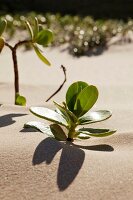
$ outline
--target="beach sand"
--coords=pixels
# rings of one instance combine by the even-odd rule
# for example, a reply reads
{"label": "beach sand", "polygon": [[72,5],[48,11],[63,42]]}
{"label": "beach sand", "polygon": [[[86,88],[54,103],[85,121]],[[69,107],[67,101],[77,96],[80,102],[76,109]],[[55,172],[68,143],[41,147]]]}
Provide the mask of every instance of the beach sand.
{"label": "beach sand", "polygon": [[[86,200],[132,200],[133,194],[133,55],[133,44],[118,46],[112,46],[109,50],[98,56],[74,58],[65,51],[58,48],[49,49],[45,50],[45,54],[52,61],[52,67],[48,67],[41,63],[32,51],[25,53],[19,51],[18,56],[20,76],[20,93],[27,97],[27,107],[14,106],[13,70],[10,51],[5,48],[0,57],[0,89],[1,93],[0,98],[0,133],[0,200],[28,200],[63,199],[69,200],[74,199],[78,200],[82,199]],[[23,128],[24,123],[35,120],[38,121],[44,121],[36,117],[29,112],[29,107],[38,105],[53,108],[52,101],[60,102],[65,99],[65,93],[69,85],[76,80],[81,80],[97,86],[99,90],[99,98],[93,110],[107,109],[112,111],[113,115],[109,120],[96,124],[90,127],[109,128],[113,128],[118,130],[114,135],[103,138],[93,138],[83,141],[75,141],[73,145],[62,143],[46,136],[46,135],[32,129]],[[64,77],[60,65],[63,64],[67,70],[67,82],[61,91],[47,103],[45,101],[59,86],[63,81]]]}

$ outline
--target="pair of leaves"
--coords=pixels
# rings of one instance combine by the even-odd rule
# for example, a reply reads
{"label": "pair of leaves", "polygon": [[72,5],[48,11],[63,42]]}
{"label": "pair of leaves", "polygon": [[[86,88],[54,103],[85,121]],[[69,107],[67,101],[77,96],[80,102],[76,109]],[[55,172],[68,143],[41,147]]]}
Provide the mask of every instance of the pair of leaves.
{"label": "pair of leaves", "polygon": [[39,30],[39,25],[38,20],[35,16],[35,20],[34,27],[33,29],[32,27],[28,21],[25,22],[30,35],[31,39],[33,43],[36,43],[43,46],[46,46],[53,41],[53,32],[51,30],[47,29],[45,29]]}
{"label": "pair of leaves", "polygon": [[[27,123],[23,126],[26,128],[33,128],[43,133],[44,133],[50,137],[52,137],[60,141],[66,141],[67,139],[67,137],[64,131],[63,130],[58,124],[46,125],[45,124],[41,122],[32,121]],[[77,138],[82,139],[89,139],[91,137],[103,137],[111,135],[115,132],[115,130],[103,129],[97,129],[87,128],[83,128],[78,130],[77,131]]]}
{"label": "pair of leaves", "polygon": [[96,87],[92,85],[88,85],[87,83],[80,81],[73,83],[68,89],[66,95],[66,103],[69,110],[74,113],[77,117],[81,117],[82,116],[89,110],[90,110],[97,100],[98,96],[98,91]]}
{"label": "pair of leaves", "polygon": [[[57,112],[47,108],[39,107],[31,107],[30,110],[33,114],[41,118],[45,119],[54,123],[56,123],[56,125],[53,125],[47,126],[44,124],[40,122],[29,122],[25,124],[25,127],[31,127],[36,129],[48,135],[48,136],[56,138],[58,140],[67,140],[67,139],[66,135],[62,129],[59,125],[65,126],[65,127],[69,129],[67,120],[68,119],[64,117],[65,114],[63,109],[62,112],[60,110]],[[88,139],[91,137],[103,137],[111,135],[116,132],[116,130],[104,129],[99,129],[85,128],[82,128],[75,130],[77,134],[74,136],[80,139]],[[85,116],[81,118],[79,118],[81,126],[83,124],[88,124],[97,122],[105,120],[111,116],[111,112],[110,111],[100,110],[101,111],[96,111],[90,112]]]}
{"label": "pair of leaves", "polygon": [[26,98],[23,96],[22,96],[17,93],[15,99],[15,105],[26,106]]}
{"label": "pair of leaves", "polygon": [[[61,115],[59,111],[57,112],[52,110],[44,107],[31,107],[30,110],[33,114],[39,117],[55,123],[57,123],[66,127],[68,127],[68,119],[69,121],[68,116],[69,118],[68,114],[64,113],[64,110],[62,110],[62,114]],[[111,117],[112,113],[109,111],[104,110],[101,110],[97,111],[92,111],[88,112],[88,114],[87,115],[80,118],[79,117],[79,121],[78,124],[81,125],[94,123],[106,120],[107,119],[110,117]],[[56,106],[58,105],[56,102]],[[59,109],[59,106],[58,107]]]}
{"label": "pair of leaves", "polygon": [[35,51],[35,52],[41,61],[50,66],[51,65],[47,58],[44,56],[38,47],[37,44],[44,46],[48,46],[49,43],[52,42],[53,38],[53,34],[51,30],[47,29],[43,30],[40,31],[39,29],[39,25],[38,20],[39,19],[35,18],[34,29],[33,29],[28,21],[26,21],[26,25],[30,35],[31,39],[31,43]]}

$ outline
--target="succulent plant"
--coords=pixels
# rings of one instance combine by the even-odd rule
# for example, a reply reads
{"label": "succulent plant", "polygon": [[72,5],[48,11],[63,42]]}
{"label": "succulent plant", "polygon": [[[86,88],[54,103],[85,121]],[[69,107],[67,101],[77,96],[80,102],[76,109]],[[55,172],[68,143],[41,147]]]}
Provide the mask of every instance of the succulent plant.
{"label": "succulent plant", "polygon": [[[111,135],[116,132],[116,131],[117,130],[88,128],[89,127],[78,128],[78,126],[80,126],[94,123],[102,121],[108,119],[113,114],[109,111],[105,110],[91,111],[89,111],[93,106],[96,102],[98,98],[98,90],[95,86],[91,85],[88,85],[86,82],[80,81],[73,83],[68,89],[66,93],[66,101],[61,104],[61,105],[55,102],[54,103],[54,104],[56,108],[57,109],[53,110],[43,107],[31,107],[29,111],[38,117],[39,117],[54,123],[50,125],[46,125],[45,123],[33,121],[29,122],[24,125],[24,127],[31,127],[36,129],[43,133],[47,134],[48,136],[53,137],[58,140],[63,140],[72,141],[77,138],[82,139],[87,139],[91,137],[102,137]],[[63,127],[65,127],[67,131],[64,131]]]}

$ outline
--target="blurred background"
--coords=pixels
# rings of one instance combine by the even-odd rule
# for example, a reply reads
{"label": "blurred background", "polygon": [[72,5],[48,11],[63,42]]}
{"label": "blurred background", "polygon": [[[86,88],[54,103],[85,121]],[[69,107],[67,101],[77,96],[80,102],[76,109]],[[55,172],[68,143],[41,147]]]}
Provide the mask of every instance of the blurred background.
{"label": "blurred background", "polygon": [[[89,56],[94,55],[98,55],[104,52],[110,45],[120,43],[131,43],[133,40],[133,0],[99,0],[101,1],[95,0],[43,0],[0,0],[0,17],[4,18],[8,21],[8,25],[6,35],[7,40],[13,39],[17,32],[19,31],[19,35],[20,39],[24,39],[27,33],[25,30],[25,19],[29,20],[33,25],[34,17],[37,16],[40,24],[42,24],[43,28],[49,28],[54,31],[55,36],[53,41],[52,46],[58,46],[65,45],[65,49],[72,55],[77,56],[87,55]],[[30,47],[25,46],[27,50]]]}

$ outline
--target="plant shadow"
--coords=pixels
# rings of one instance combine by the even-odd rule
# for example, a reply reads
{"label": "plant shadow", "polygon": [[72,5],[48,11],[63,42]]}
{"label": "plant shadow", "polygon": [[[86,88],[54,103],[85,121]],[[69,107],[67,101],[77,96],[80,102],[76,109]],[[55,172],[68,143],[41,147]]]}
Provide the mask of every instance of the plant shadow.
{"label": "plant shadow", "polygon": [[44,161],[47,165],[51,164],[51,163],[55,156],[58,151],[62,150],[60,159],[59,164],[57,175],[57,184],[60,191],[64,191],[71,184],[78,174],[84,162],[85,157],[85,153],[83,150],[83,149],[95,151],[103,151],[110,152],[114,150],[111,146],[104,144],[88,146],[84,146],[78,145],[68,142],[65,143],[61,142],[58,141],[53,138],[51,138],[49,137],[40,142],[40,143],[36,148],[33,156],[32,163],[33,165],[37,165],[43,163]]}
{"label": "plant shadow", "polygon": [[19,132],[24,133],[30,132],[28,133],[33,132],[37,132],[39,131],[34,128],[30,127],[26,128],[24,128]]}
{"label": "plant shadow", "polygon": [[12,118],[24,116],[28,114],[22,114],[10,113],[12,114],[8,114],[6,115],[0,116],[0,127],[3,127],[11,125],[15,123],[16,121]]}

